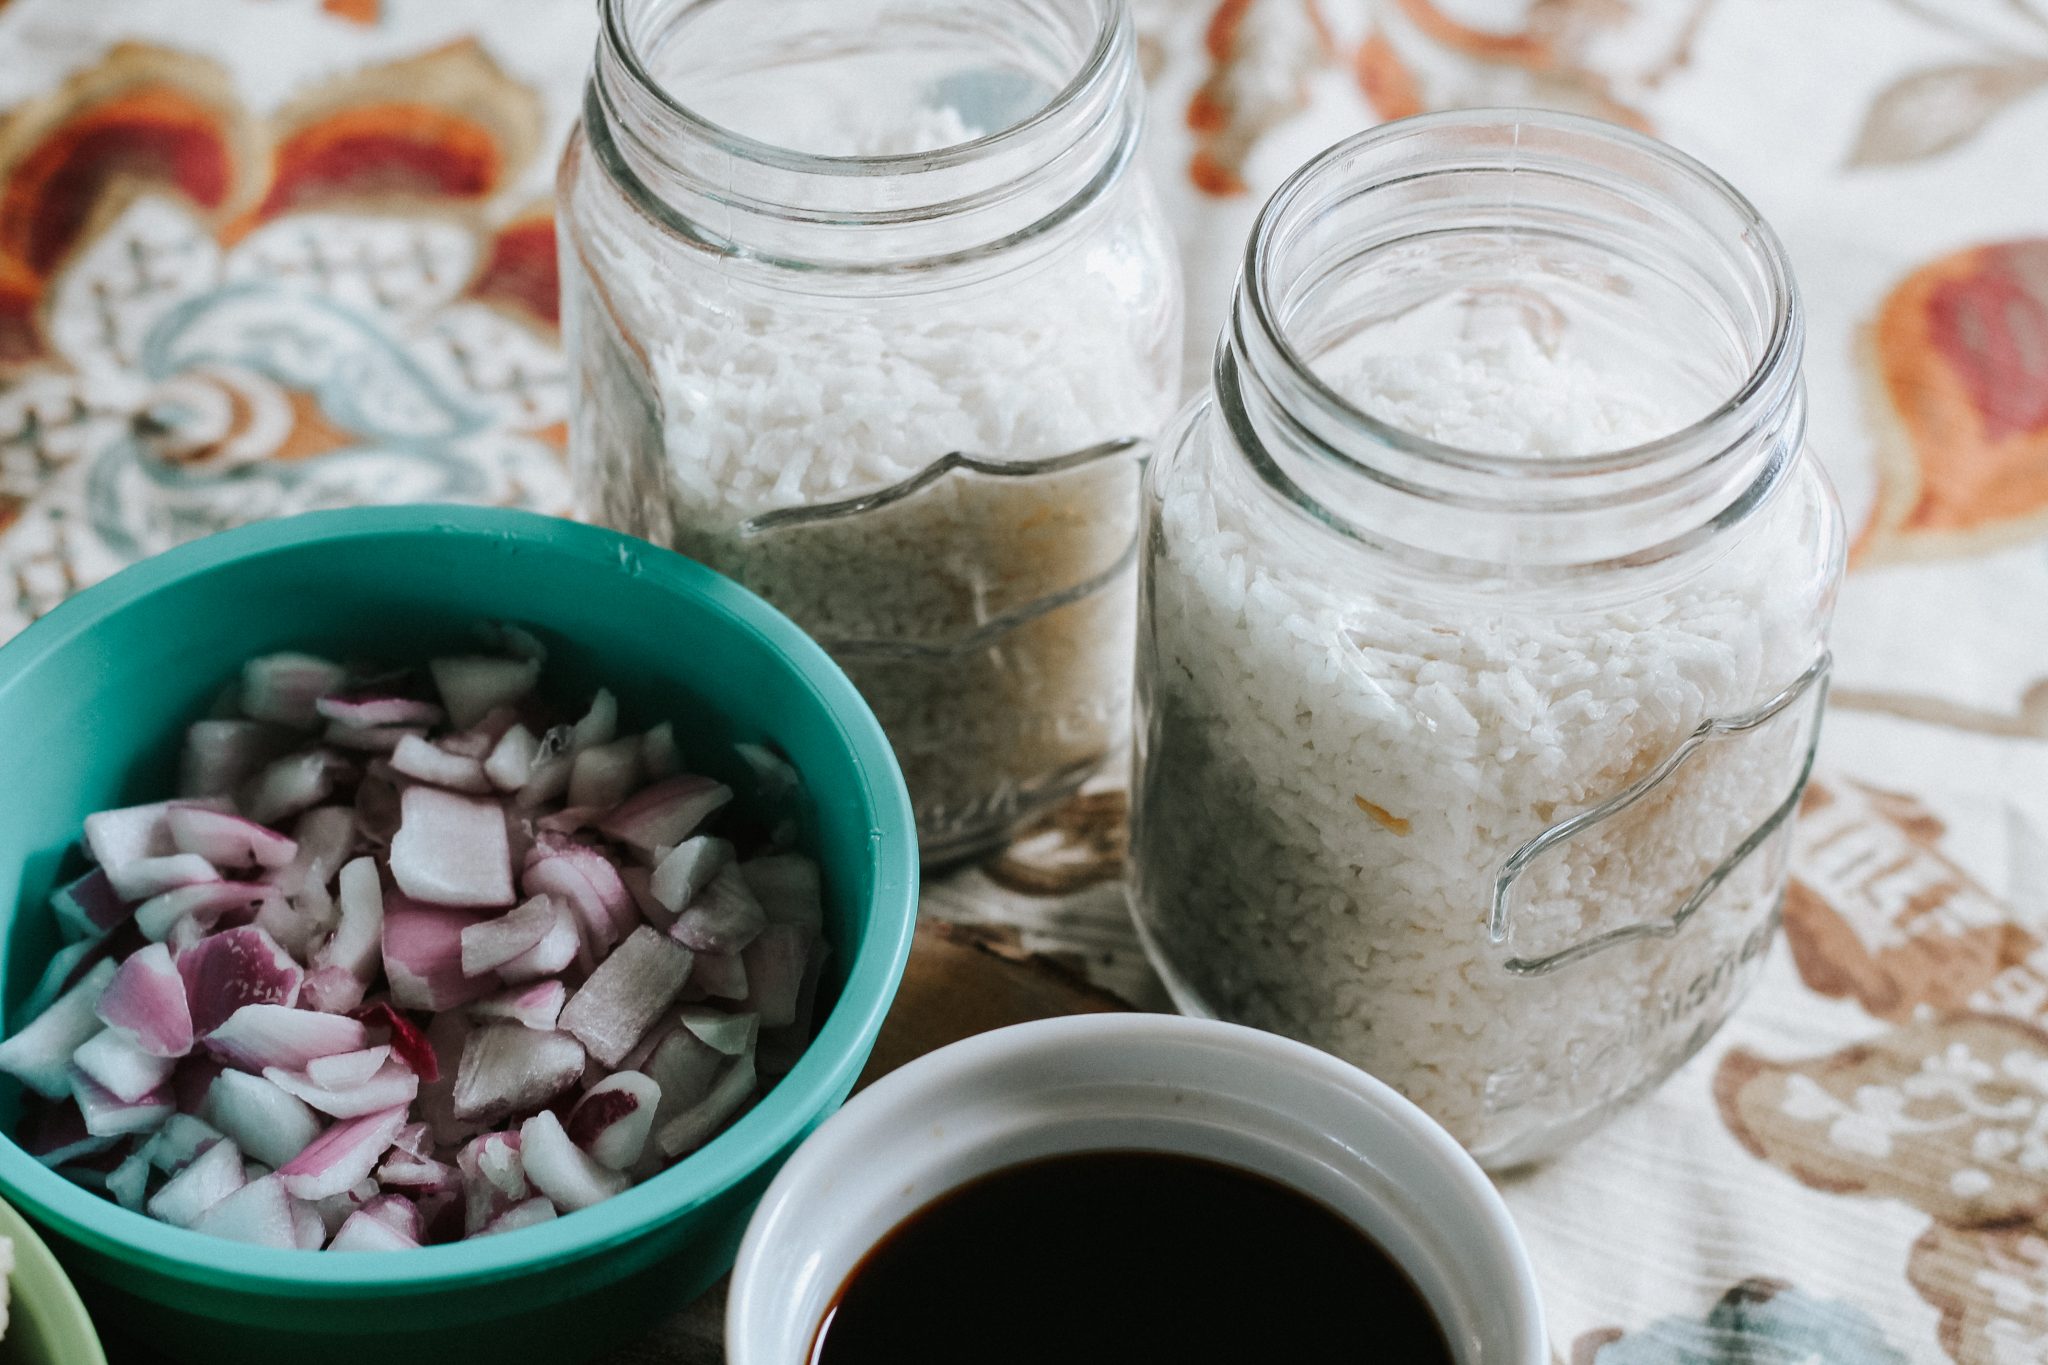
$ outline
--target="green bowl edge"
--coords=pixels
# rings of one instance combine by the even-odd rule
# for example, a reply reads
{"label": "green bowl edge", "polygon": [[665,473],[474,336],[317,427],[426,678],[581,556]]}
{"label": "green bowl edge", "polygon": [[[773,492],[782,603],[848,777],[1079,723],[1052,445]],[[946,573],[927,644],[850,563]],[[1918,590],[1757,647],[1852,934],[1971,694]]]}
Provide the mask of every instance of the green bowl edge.
{"label": "green bowl edge", "polygon": [[531,512],[460,505],[414,504],[301,513],[216,533],[148,558],[73,596],[0,647],[0,697],[26,671],[101,618],[180,579],[240,558],[265,555],[308,543],[423,533],[491,536],[522,547],[614,564],[637,559],[640,574],[684,595],[705,598],[734,624],[792,661],[814,697],[845,730],[870,816],[874,884],[873,925],[851,967],[833,1014],[798,1064],[763,1101],[697,1154],[628,1194],[549,1223],[506,1235],[375,1258],[258,1249],[167,1225],[120,1208],[41,1165],[5,1135],[0,1135],[0,1191],[27,1215],[103,1254],[217,1288],[276,1297],[410,1297],[519,1277],[624,1244],[705,1204],[808,1134],[851,1090],[900,982],[914,935],[919,870],[912,812],[893,749],[853,684],[815,641],[764,600],[695,561],[619,532]]}
{"label": "green bowl edge", "polygon": [[0,1200],[0,1233],[14,1242],[16,1267],[11,1280],[10,1319],[6,1349],[22,1350],[25,1337],[32,1335],[51,1353],[41,1358],[50,1365],[107,1365],[105,1354],[91,1319],[75,1287],[55,1257],[28,1220],[7,1203]]}

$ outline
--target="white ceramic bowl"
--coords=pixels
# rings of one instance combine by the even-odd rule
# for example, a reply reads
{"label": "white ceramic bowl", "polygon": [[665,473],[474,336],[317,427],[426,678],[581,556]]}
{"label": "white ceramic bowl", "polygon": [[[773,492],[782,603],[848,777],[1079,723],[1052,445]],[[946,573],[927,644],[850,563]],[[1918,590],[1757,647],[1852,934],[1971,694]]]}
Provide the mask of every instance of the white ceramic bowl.
{"label": "white ceramic bowl", "polygon": [[1249,1028],[1170,1015],[1102,1014],[1028,1023],[974,1037],[912,1062],[853,1099],[805,1142],[772,1183],[747,1230],[734,1271],[726,1319],[729,1365],[806,1365],[817,1326],[840,1285],[865,1252],[901,1221],[937,1196],[991,1170],[1040,1157],[1086,1150],[1146,1149],[1202,1156],[1266,1174],[1311,1195],[1364,1228],[1407,1269],[1444,1324],[1459,1365],[1547,1365],[1549,1356],[1532,1268],[1505,1206],[1481,1170],[1442,1128],[1384,1084],[1314,1048]]}

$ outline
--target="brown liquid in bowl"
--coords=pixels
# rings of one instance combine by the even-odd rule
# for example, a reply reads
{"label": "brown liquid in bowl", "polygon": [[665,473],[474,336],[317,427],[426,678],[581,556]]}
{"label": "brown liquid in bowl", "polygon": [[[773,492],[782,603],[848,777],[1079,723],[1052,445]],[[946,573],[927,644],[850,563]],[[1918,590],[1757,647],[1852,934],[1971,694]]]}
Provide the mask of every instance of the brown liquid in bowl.
{"label": "brown liquid in bowl", "polygon": [[1361,1229],[1313,1199],[1265,1177],[1204,1159],[1155,1152],[1114,1151],[1064,1155],[1001,1169],[946,1194],[898,1225],[858,1264],[840,1289],[812,1345],[812,1365],[1261,1365],[1311,1365],[1315,1362],[1382,1361],[1404,1365],[1453,1365],[1442,1325],[1405,1271]]}

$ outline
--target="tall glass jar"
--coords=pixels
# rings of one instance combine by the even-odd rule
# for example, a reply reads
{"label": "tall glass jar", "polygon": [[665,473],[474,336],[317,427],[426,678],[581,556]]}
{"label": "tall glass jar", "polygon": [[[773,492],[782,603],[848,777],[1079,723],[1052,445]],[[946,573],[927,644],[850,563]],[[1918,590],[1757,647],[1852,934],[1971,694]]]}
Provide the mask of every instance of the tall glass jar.
{"label": "tall glass jar", "polygon": [[1803,441],[1802,314],[1781,245],[1749,204],[1711,172],[1659,143],[1607,124],[1547,113],[1486,111],[1401,121],[1336,146],[1291,178],[1258,219],[1208,393],[1180,418],[1149,471],[1141,594],[1134,904],[1141,932],[1180,1006],[1299,1036],[1397,1085],[1496,1169],[1551,1153],[1666,1076],[1714,1033],[1754,978],[1776,927],[1790,830],[1813,753],[1828,668],[1825,640],[1845,547],[1836,499]]}
{"label": "tall glass jar", "polygon": [[571,464],[586,513],[726,571],[786,611],[833,652],[875,708],[905,767],[928,863],[963,857],[993,844],[1077,787],[1126,737],[1140,458],[1176,404],[1181,305],[1176,256],[1155,195],[1134,162],[1143,105],[1123,0],[606,0],[583,120],[560,171],[564,334],[577,378]]}

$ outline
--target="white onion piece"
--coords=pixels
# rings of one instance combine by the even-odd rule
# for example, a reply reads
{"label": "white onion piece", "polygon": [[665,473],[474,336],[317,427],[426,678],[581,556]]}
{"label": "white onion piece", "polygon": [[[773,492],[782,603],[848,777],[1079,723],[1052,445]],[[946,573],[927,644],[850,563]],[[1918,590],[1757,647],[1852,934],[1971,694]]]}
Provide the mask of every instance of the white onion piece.
{"label": "white onion piece", "polygon": [[149,1182],[151,1168],[149,1162],[138,1153],[132,1153],[106,1176],[106,1190],[121,1207],[132,1212],[142,1212]]}
{"label": "white onion piece", "polygon": [[593,698],[590,708],[575,724],[573,731],[572,750],[579,754],[585,750],[612,742],[617,735],[618,708],[616,698],[608,689],[600,688]]}
{"label": "white onion piece", "polygon": [[183,799],[228,797],[293,743],[291,732],[264,723],[245,719],[206,719],[188,726],[181,758],[178,792]]}
{"label": "white onion piece", "polygon": [[555,924],[531,950],[504,963],[498,970],[498,977],[507,982],[520,982],[550,977],[565,970],[575,961],[582,950],[582,936],[577,916],[567,906],[548,897],[555,910]]}
{"label": "white onion piece", "polygon": [[539,745],[537,737],[523,724],[514,724],[499,739],[484,763],[484,771],[491,782],[499,791],[514,792],[524,785],[531,776]]}
{"label": "white onion piece", "polygon": [[539,681],[541,666],[539,659],[508,659],[479,656],[462,656],[433,659],[428,667],[453,725],[465,729],[478,723],[495,708],[516,703],[531,693]]}
{"label": "white onion piece", "polygon": [[237,803],[250,818],[266,824],[272,824],[320,804],[334,791],[340,758],[327,750],[312,750],[283,757],[266,766],[240,790]]}
{"label": "white onion piece", "polygon": [[640,744],[637,736],[578,749],[572,764],[568,800],[572,807],[605,808],[615,806],[631,795],[640,780]]}
{"label": "white onion piece", "polygon": [[232,1070],[222,1072],[211,1084],[200,1107],[200,1117],[238,1144],[244,1153],[273,1166],[282,1165],[297,1155],[320,1132],[320,1120],[302,1101],[261,1076]]}
{"label": "white onion piece", "polygon": [[640,739],[640,756],[642,769],[649,780],[656,781],[674,775],[680,767],[680,757],[672,721],[663,721],[645,732]]}
{"label": "white onion piece", "polygon": [[541,1224],[558,1217],[554,1204],[547,1197],[534,1197],[510,1209],[478,1230],[475,1235],[495,1235]]}
{"label": "white onion piece", "polygon": [[752,1050],[750,1049],[729,1063],[704,1097],[688,1108],[661,1122],[655,1137],[660,1150],[671,1158],[682,1156],[700,1147],[746,1104],[756,1091],[757,1079]]}
{"label": "white onion piece", "polygon": [[570,1141],[558,1117],[544,1109],[524,1122],[520,1128],[522,1165],[527,1178],[558,1210],[573,1211],[588,1207],[630,1187],[630,1178],[604,1167]]}
{"label": "white onion piece", "polygon": [[820,873],[817,864],[806,855],[791,852],[759,857],[740,864],[740,873],[772,923],[799,925],[815,935],[823,933],[823,909]]}
{"label": "white onion piece", "polygon": [[762,1029],[790,1026],[796,1019],[798,999],[811,951],[811,932],[795,924],[772,924],[763,929],[741,954],[750,988],[745,1003],[748,1010],[759,1017]]}
{"label": "white onion piece", "polygon": [[410,787],[401,794],[401,823],[391,845],[391,872],[400,889],[414,899],[434,904],[469,907],[509,906],[513,901],[510,855],[503,813],[495,804],[429,787]]}
{"label": "white onion piece", "polygon": [[142,1049],[125,1030],[105,1028],[79,1046],[73,1055],[73,1064],[86,1076],[113,1095],[123,1105],[139,1104],[157,1092],[169,1077],[176,1063],[174,1058],[156,1055]]}
{"label": "white onion piece", "polygon": [[725,955],[699,952],[693,959],[690,984],[707,998],[734,1001],[743,1001],[749,993],[749,983],[744,957],[737,954]]}
{"label": "white onion piece", "polygon": [[413,1250],[419,1247],[419,1241],[399,1231],[386,1222],[359,1211],[350,1215],[328,1245],[328,1250],[336,1252],[380,1252]]}
{"label": "white onion piece", "polygon": [[209,881],[173,889],[150,898],[137,908],[134,917],[138,931],[148,940],[162,943],[172,938],[181,924],[190,924],[199,936],[226,915],[253,920],[281,897],[273,886],[231,881]]}
{"label": "white onion piece", "polygon": [[733,845],[723,839],[701,835],[686,839],[661,856],[654,866],[649,883],[650,892],[672,916],[680,915],[690,904],[734,859]]}
{"label": "white onion piece", "polygon": [[[310,1059],[303,1065],[307,1079],[315,1085],[330,1090],[350,1089],[367,1083],[381,1071],[392,1052],[390,1045],[379,1045]],[[358,1023],[358,1041],[363,1037],[361,1027]]]}
{"label": "white onion piece", "polygon": [[192,1224],[192,1230],[255,1245],[282,1250],[298,1250],[298,1227],[293,1204],[280,1179],[273,1174],[246,1184],[211,1207]]}
{"label": "white onion piece", "polygon": [[611,861],[591,849],[565,846],[552,851],[537,849],[522,874],[521,888],[530,896],[545,895],[558,899],[574,911],[586,943],[599,948],[611,945],[640,923],[630,896]]}
{"label": "white onion piece", "polygon": [[430,728],[443,722],[444,713],[440,707],[429,701],[370,690],[360,690],[355,692],[330,694],[319,699],[314,705],[318,714],[328,720],[359,729],[400,726]]}
{"label": "white onion piece", "polygon": [[178,1227],[190,1227],[206,1212],[245,1185],[242,1154],[232,1139],[221,1139],[213,1143],[169,1179],[147,1202],[145,1208],[149,1216]]}
{"label": "white onion piece", "polygon": [[556,1028],[562,1008],[567,998],[567,989],[559,979],[545,979],[510,988],[498,994],[473,1003],[468,1009],[477,1020],[504,1020],[518,1023],[532,1029],[549,1030]]}
{"label": "white onion piece", "polygon": [[419,1080],[414,1072],[396,1059],[389,1059],[369,1080],[345,1087],[328,1087],[317,1084],[304,1074],[273,1067],[263,1071],[264,1078],[304,1102],[313,1109],[339,1119],[353,1119],[395,1108],[403,1120],[404,1107],[413,1100],[419,1090]]}
{"label": "white onion piece", "polygon": [[422,738],[408,736],[399,742],[391,753],[391,765],[397,772],[420,781],[451,790],[474,794],[490,793],[494,788],[478,758],[455,755]]}
{"label": "white onion piece", "polygon": [[152,1167],[173,1175],[181,1171],[207,1149],[225,1137],[220,1131],[196,1116],[176,1112],[167,1118],[162,1126],[136,1151]]}
{"label": "white onion piece", "polygon": [[166,855],[141,858],[106,868],[111,889],[125,901],[142,902],[168,891],[197,884],[217,882],[220,874],[205,858],[191,853],[174,853]]}
{"label": "white onion piece", "polygon": [[385,896],[374,858],[360,857],[340,867],[338,894],[339,919],[334,934],[313,956],[316,969],[337,969],[367,983],[381,959]]}
{"label": "white onion piece", "polygon": [[309,729],[319,721],[318,699],[343,687],[347,674],[339,665],[315,656],[293,652],[282,652],[250,659],[243,667],[241,683],[241,709],[253,720],[266,721],[298,729]]}
{"label": "white onion piece", "polygon": [[235,870],[289,866],[299,850],[295,841],[268,827],[235,815],[196,805],[172,805],[165,818],[174,846],[183,853],[196,855],[215,868]]}
{"label": "white onion piece", "polygon": [[686,948],[643,924],[601,963],[564,1006],[560,1026],[581,1040],[592,1056],[614,1067],[680,995],[690,970],[691,954]]}
{"label": "white onion piece", "polygon": [[70,1091],[71,1057],[78,1047],[101,1030],[102,1023],[95,1012],[98,1001],[118,970],[111,960],[103,960],[39,1015],[0,1044],[0,1068],[48,1099],[60,1099]]}
{"label": "white onion piece", "polygon": [[[167,814],[174,802],[158,802],[89,814],[84,821],[85,842],[93,859],[111,875],[117,868],[143,859],[170,855],[176,852],[168,827]],[[232,809],[226,802],[215,797],[182,803],[220,810]]]}

